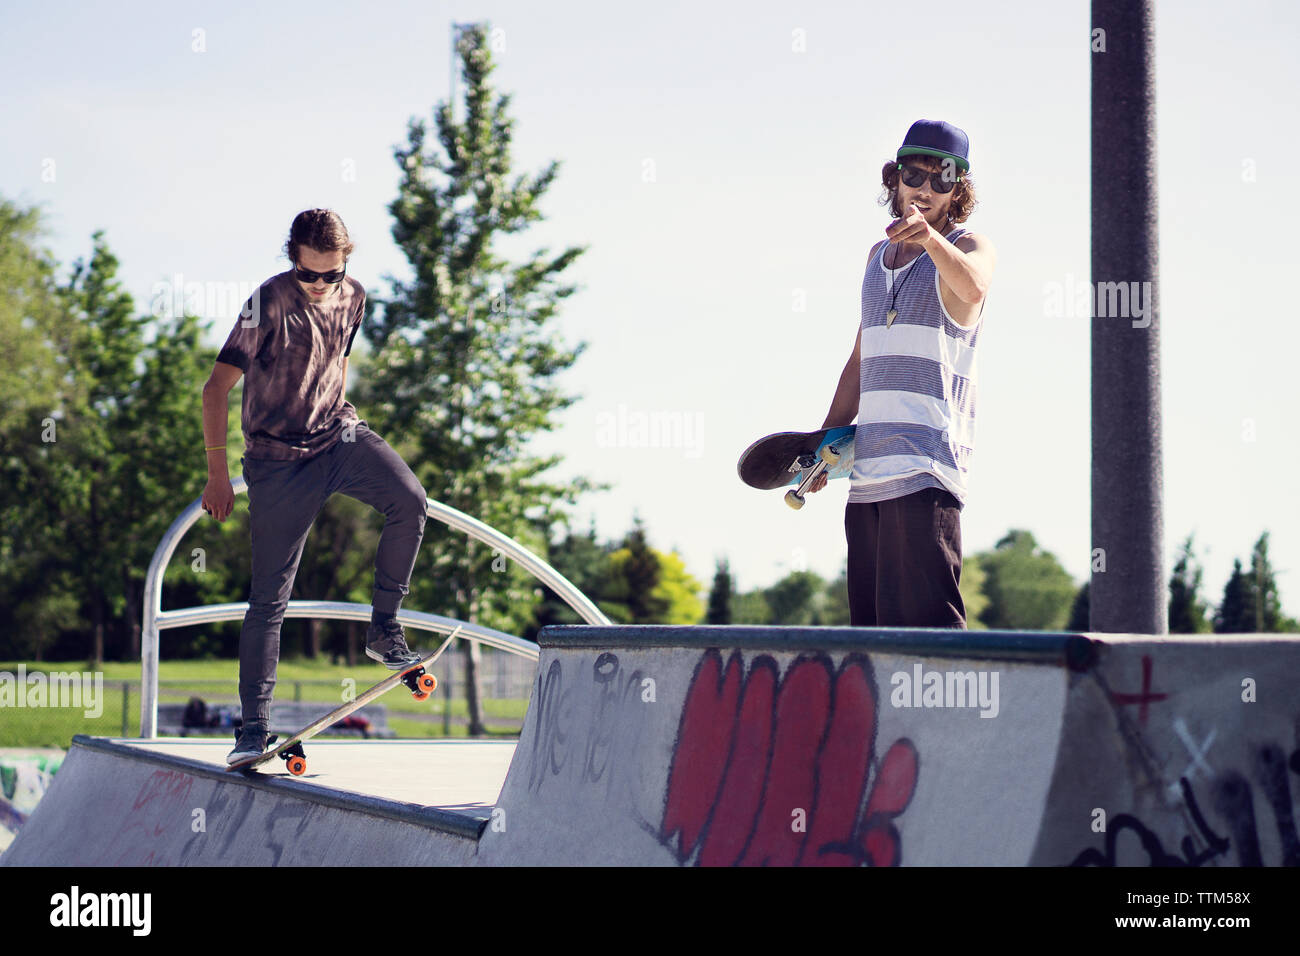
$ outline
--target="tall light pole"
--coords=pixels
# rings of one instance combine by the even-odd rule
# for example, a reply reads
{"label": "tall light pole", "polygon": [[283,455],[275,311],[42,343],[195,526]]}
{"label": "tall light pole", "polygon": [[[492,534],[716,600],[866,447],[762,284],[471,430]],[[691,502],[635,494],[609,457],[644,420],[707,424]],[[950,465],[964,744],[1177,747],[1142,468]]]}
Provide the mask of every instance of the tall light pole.
{"label": "tall light pole", "polygon": [[1092,0],[1091,73],[1091,275],[1094,306],[1091,322],[1091,531],[1093,558],[1090,592],[1090,629],[1097,632],[1163,634],[1168,630],[1163,537],[1163,481],[1157,269],[1158,261],[1154,36],[1153,0]]}

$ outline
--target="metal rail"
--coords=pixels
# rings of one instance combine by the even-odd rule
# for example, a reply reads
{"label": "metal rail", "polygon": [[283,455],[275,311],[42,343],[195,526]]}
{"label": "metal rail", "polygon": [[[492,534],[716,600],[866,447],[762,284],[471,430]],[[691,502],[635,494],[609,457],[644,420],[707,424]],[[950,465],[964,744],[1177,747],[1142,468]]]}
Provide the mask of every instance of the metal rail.
{"label": "metal rail", "polygon": [[[203,514],[200,497],[191,503],[173,522],[160,541],[151,560],[145,582],[142,620],[141,703],[141,738],[156,737],[160,646],[160,632],[166,629],[227,620],[242,620],[249,607],[247,602],[161,610],[162,585],[166,567],[185,533]],[[589,625],[606,626],[612,623],[587,597],[550,565],[512,539],[480,521],[446,505],[426,498],[426,515],[484,543],[520,564],[572,608]],[[396,619],[405,626],[451,635],[459,626],[461,638],[473,640],[536,661],[539,653],[536,644],[491,628],[425,612],[400,609]],[[370,621],[372,606],[342,601],[289,601],[285,617]],[[247,484],[241,474],[230,479],[235,495],[246,493]]]}

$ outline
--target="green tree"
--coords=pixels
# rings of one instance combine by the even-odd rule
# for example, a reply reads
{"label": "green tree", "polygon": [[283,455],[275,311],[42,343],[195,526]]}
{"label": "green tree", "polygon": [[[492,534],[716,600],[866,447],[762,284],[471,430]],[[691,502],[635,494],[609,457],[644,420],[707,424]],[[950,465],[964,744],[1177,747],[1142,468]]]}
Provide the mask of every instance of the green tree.
{"label": "green tree", "polygon": [[29,426],[33,415],[44,417],[57,407],[62,393],[63,364],[57,345],[69,341],[74,325],[60,303],[56,275],[57,264],[39,244],[45,235],[39,209],[25,209],[0,198],[0,334],[6,346],[0,350],[0,436],[9,435]]}
{"label": "green tree", "polygon": [[[549,544],[547,555],[548,563],[567,579],[613,621],[627,623],[627,609],[615,596],[617,589],[611,558],[615,546],[599,542],[593,522],[585,532],[574,532],[564,522],[557,527],[565,534]],[[542,587],[543,597],[536,609],[534,626],[524,631],[524,636],[535,639],[537,631],[547,625],[582,623],[577,613],[550,590]]]}
{"label": "green tree", "polygon": [[1254,600],[1249,579],[1243,571],[1240,559],[1234,559],[1233,569],[1225,586],[1222,600],[1215,614],[1214,621],[1214,632],[1219,633],[1253,633],[1255,629],[1255,617]]}
{"label": "green tree", "polygon": [[1256,542],[1252,551],[1249,582],[1256,630],[1261,633],[1275,633],[1282,630],[1283,617],[1276,578],[1268,553],[1269,532],[1264,531]]}
{"label": "green tree", "polygon": [[993,551],[977,555],[986,574],[984,587],[989,603],[979,618],[987,627],[997,629],[1058,630],[1066,623],[1076,588],[1068,574],[1053,555],[1039,550],[1032,533],[1022,530],[1012,530],[998,542]]}
{"label": "green tree", "polygon": [[655,552],[660,564],[658,580],[653,595],[665,608],[662,624],[681,625],[701,624],[705,616],[705,606],[700,597],[702,583],[687,571],[684,561],[676,551],[664,552]]}
{"label": "green tree", "polygon": [[131,430],[142,412],[131,408],[132,392],[138,377],[136,362],[144,348],[145,318],[135,316],[133,302],[116,278],[118,261],[104,241],[102,232],[94,233],[91,260],[76,260],[67,284],[58,290],[63,307],[76,323],[67,344],[67,382],[56,419],[47,436],[47,453],[37,467],[44,473],[46,495],[54,507],[46,527],[54,534],[67,569],[76,569],[83,595],[83,608],[90,625],[89,661],[104,661],[106,633],[125,608],[131,554],[127,539],[140,533],[127,523],[136,516],[133,498],[140,485],[132,473],[142,466],[130,452]]}
{"label": "green tree", "polygon": [[[369,374],[355,394],[365,416],[406,459],[430,496],[472,515],[540,552],[563,507],[592,486],[584,480],[547,480],[544,476],[560,459],[532,454],[529,439],[556,426],[556,415],[577,399],[561,389],[555,377],[575,363],[583,346],[565,347],[551,326],[559,304],[576,288],[558,279],[584,250],[573,246],[553,255],[543,248],[521,262],[511,262],[495,252],[497,237],[519,233],[542,218],[537,204],[558,174],[554,161],[537,174],[511,176],[512,119],[508,115],[509,96],[495,94],[488,82],[493,66],[484,25],[463,30],[456,44],[465,88],[465,120],[455,121],[448,103],[438,105],[435,118],[439,148],[426,146],[426,124],[415,117],[408,124],[408,143],[394,151],[401,174],[398,196],[390,206],[393,237],[411,267],[410,281],[391,279],[392,291],[378,314],[369,302],[365,336],[374,353]],[[443,608],[465,619],[519,633],[531,623],[538,594],[525,573],[483,547],[429,524],[419,560],[433,571],[412,579],[412,603]],[[465,644],[471,733],[480,732],[475,643]]]}
{"label": "green tree", "polygon": [[962,596],[968,630],[986,629],[981,619],[988,606],[989,600],[984,590],[987,577],[979,556],[973,554],[968,556],[963,556],[959,590]]}
{"label": "green tree", "polygon": [[821,623],[827,626],[851,626],[851,615],[848,599],[847,576],[847,563],[842,568],[837,578],[826,585],[821,613]]}
{"label": "green tree", "polygon": [[667,602],[662,596],[659,589],[662,572],[661,556],[649,546],[643,523],[635,517],[633,527],[624,539],[623,546],[611,555],[611,568],[615,582],[614,594],[627,609],[628,623],[665,623],[669,608]]}
{"label": "green tree", "polygon": [[709,597],[706,622],[711,625],[726,625],[731,623],[731,601],[733,589],[733,582],[727,558],[717,560],[713,582]]}
{"label": "green tree", "polygon": [[[35,382],[41,382],[41,368],[59,367],[49,407],[28,401],[19,428],[0,436],[0,457],[6,474],[2,499],[6,530],[0,548],[0,583],[18,624],[36,635],[15,643],[15,650],[100,660],[138,654],[143,581],[156,543],[182,506],[191,502],[204,482],[199,385],[215,354],[199,347],[199,322],[188,315],[159,326],[153,342],[146,346],[144,332],[151,318],[135,314],[134,304],[117,279],[118,260],[97,231],[89,260],[77,260],[66,283],[38,295],[30,291],[44,279],[15,277],[39,317],[19,324],[22,341],[14,347]],[[0,229],[11,229],[0,243],[20,271],[24,261],[41,276],[47,264],[31,249],[25,259],[16,248],[32,238],[20,228],[32,220],[7,218]]]}
{"label": "green tree", "polygon": [[1086,581],[1078,591],[1072,604],[1069,618],[1066,625],[1065,630],[1075,632],[1087,632],[1091,630],[1090,611],[1090,582]]}
{"label": "green tree", "polygon": [[6,200],[0,200],[0,333],[5,345],[0,351],[0,605],[8,611],[9,625],[0,632],[0,657],[42,659],[60,631],[79,626],[82,592],[64,555],[56,523],[63,508],[45,482],[50,469],[49,425],[62,417],[62,395],[67,384],[64,351],[76,328],[61,301],[56,274],[57,262],[39,245],[45,235],[39,209],[24,209]]}
{"label": "green tree", "polygon": [[766,594],[762,588],[748,592],[738,593],[735,598],[733,613],[733,623],[737,624],[758,625],[765,625],[773,623],[773,613],[767,601]]}
{"label": "green tree", "polygon": [[1208,614],[1207,606],[1202,600],[1200,594],[1202,586],[1203,570],[1195,558],[1193,536],[1189,535],[1182,544],[1179,556],[1172,573],[1169,586],[1170,591],[1168,608],[1169,632],[1194,634],[1211,632],[1212,627]]}
{"label": "green tree", "polygon": [[813,571],[793,571],[763,591],[767,605],[771,611],[771,624],[790,626],[816,626],[821,624],[820,612],[825,599],[827,583]]}

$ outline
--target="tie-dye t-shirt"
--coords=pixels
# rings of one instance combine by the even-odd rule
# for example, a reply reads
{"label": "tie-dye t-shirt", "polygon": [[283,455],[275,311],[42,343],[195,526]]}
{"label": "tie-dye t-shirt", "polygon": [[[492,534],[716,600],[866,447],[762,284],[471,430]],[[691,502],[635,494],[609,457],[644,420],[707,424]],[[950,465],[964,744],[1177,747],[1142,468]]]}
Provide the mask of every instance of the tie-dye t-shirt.
{"label": "tie-dye t-shirt", "polygon": [[322,303],[311,303],[289,270],[266,280],[246,303],[216,360],[243,370],[242,426],[246,458],[281,460],[313,458],[337,442],[351,423],[361,422],[355,408],[344,399],[344,363],[364,315],[365,289],[357,280],[346,276],[339,288]]}

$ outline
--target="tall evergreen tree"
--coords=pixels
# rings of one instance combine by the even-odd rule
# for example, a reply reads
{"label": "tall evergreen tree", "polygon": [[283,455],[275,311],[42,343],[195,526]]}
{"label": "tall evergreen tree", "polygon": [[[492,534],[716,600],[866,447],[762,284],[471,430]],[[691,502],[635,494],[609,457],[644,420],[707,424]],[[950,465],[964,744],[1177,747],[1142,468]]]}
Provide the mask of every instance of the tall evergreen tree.
{"label": "tall evergreen tree", "polygon": [[1168,613],[1170,633],[1208,633],[1211,629],[1211,624],[1207,616],[1208,610],[1200,595],[1204,570],[1195,559],[1193,537],[1189,535],[1182,546],[1170,580],[1170,589]]}
{"label": "tall evergreen tree", "polygon": [[707,617],[707,623],[711,625],[726,625],[731,623],[731,602],[733,583],[728,560],[723,558],[717,561],[713,583],[709,597]]}
{"label": "tall evergreen tree", "polygon": [[1090,582],[1085,581],[1077,593],[1071,608],[1070,614],[1065,630],[1075,632],[1088,632],[1090,628]]}
{"label": "tall evergreen tree", "polygon": [[[613,578],[615,574],[609,558],[615,547],[599,542],[593,521],[585,532],[575,532],[566,525],[562,526],[565,535],[550,543],[547,555],[548,563],[575,586],[612,620],[622,621],[623,605],[615,603]],[[556,624],[572,624],[581,622],[579,616],[557,596],[547,588],[543,587],[543,598],[536,608],[534,626],[525,630],[523,635],[533,640],[541,627]]]}
{"label": "tall evergreen tree", "polygon": [[1276,578],[1268,553],[1269,532],[1265,531],[1256,542],[1252,551],[1250,577],[1249,581],[1255,625],[1255,630],[1262,633],[1275,633],[1280,631],[1283,618]]}
{"label": "tall evergreen tree", "polygon": [[1214,629],[1216,633],[1251,633],[1255,631],[1255,613],[1253,596],[1249,579],[1243,571],[1240,559],[1234,559],[1233,571],[1225,585],[1223,597],[1214,619]]}
{"label": "tall evergreen tree", "polygon": [[[528,448],[529,439],[556,426],[556,415],[577,399],[560,388],[555,376],[574,365],[583,347],[563,345],[550,323],[561,301],[575,290],[559,278],[584,250],[573,246],[553,255],[544,248],[521,262],[510,262],[495,251],[497,237],[521,232],[542,218],[537,204],[559,172],[554,161],[536,175],[512,175],[513,120],[508,115],[509,96],[495,94],[488,81],[494,67],[483,24],[461,31],[457,45],[465,91],[464,121],[455,121],[449,104],[439,104],[435,118],[439,149],[426,145],[426,123],[411,119],[407,144],[394,151],[401,173],[398,196],[390,206],[394,239],[411,266],[410,280],[390,279],[392,292],[375,315],[370,297],[365,336],[375,355],[355,400],[366,418],[402,453],[430,496],[474,516],[540,552],[561,508],[590,486],[585,480],[547,480],[544,476],[560,459],[536,456]],[[411,589],[413,602],[518,633],[530,623],[537,591],[525,573],[479,546],[429,523]],[[465,644],[471,732],[480,732],[475,644]]]}
{"label": "tall evergreen tree", "polygon": [[627,607],[628,623],[666,623],[671,604],[660,590],[662,571],[660,557],[648,544],[644,526],[640,519],[636,518],[620,549],[610,556],[614,574],[620,585],[621,602]]}

